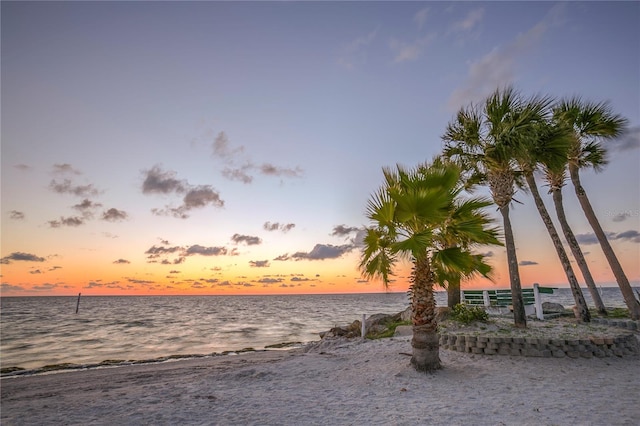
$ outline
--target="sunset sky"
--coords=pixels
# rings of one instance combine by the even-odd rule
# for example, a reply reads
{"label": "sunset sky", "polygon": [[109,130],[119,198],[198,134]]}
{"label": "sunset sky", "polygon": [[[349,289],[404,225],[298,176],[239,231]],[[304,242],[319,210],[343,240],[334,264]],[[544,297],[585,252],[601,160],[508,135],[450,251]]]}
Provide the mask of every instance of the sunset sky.
{"label": "sunset sky", "polygon": [[[364,213],[368,197],[382,182],[382,166],[413,166],[441,152],[444,129],[459,108],[480,100],[498,87],[512,84],[525,95],[581,96],[589,101],[609,101],[613,110],[629,119],[629,133],[608,145],[610,164],[601,172],[583,171],[583,183],[629,279],[637,288],[640,274],[640,2],[233,2],[1,2],[1,295],[99,295],[383,292],[382,283],[363,281],[358,270],[359,232],[368,223]],[[512,212],[522,283],[568,286],[549,237],[529,195],[518,191]],[[613,276],[569,185],[564,190],[567,214],[599,285],[614,285]],[[495,283],[480,279],[467,285],[509,287],[504,247],[481,248],[495,268]],[[399,269],[392,291],[407,290],[407,268]],[[553,204],[541,185],[549,209]]]}

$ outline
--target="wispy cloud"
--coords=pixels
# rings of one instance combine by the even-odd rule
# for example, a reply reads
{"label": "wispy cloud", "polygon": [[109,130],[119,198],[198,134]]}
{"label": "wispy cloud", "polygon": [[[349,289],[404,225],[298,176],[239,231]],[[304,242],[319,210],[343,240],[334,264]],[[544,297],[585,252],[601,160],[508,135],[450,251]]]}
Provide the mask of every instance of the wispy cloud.
{"label": "wispy cloud", "polygon": [[119,210],[115,208],[111,208],[104,212],[103,211],[102,220],[113,222],[126,220],[128,218],[128,214],[125,211]]}
{"label": "wispy cloud", "polygon": [[359,228],[355,227],[349,227],[345,225],[338,225],[333,228],[333,230],[331,234],[333,236],[344,236],[349,235],[359,230]]}
{"label": "wispy cloud", "polygon": [[85,218],[81,217],[74,216],[70,217],[61,217],[57,220],[52,220],[47,222],[51,228],[58,228],[66,226],[67,227],[76,227],[81,226],[85,224]]}
{"label": "wispy cloud", "polygon": [[308,252],[297,252],[291,255],[286,254],[278,256],[274,260],[282,261],[293,260],[316,260],[335,259],[355,249],[354,244],[347,244],[338,246],[329,244],[316,244],[312,250]]}
{"label": "wispy cloud", "polygon": [[611,141],[609,145],[614,152],[625,152],[631,150],[640,148],[640,127],[634,127],[629,129],[619,137]]}
{"label": "wispy cloud", "polygon": [[121,258],[113,262],[115,264],[130,264],[131,262],[125,259],[124,259]]}
{"label": "wispy cloud", "polygon": [[254,260],[250,261],[249,262],[250,267],[261,268],[269,267],[270,265],[268,260],[266,260],[252,261]]}
{"label": "wispy cloud", "polygon": [[22,212],[15,210],[11,210],[9,213],[9,218],[13,220],[24,220],[25,218],[25,214]]}
{"label": "wispy cloud", "polygon": [[478,8],[469,11],[465,18],[454,22],[452,25],[451,30],[455,32],[467,32],[472,30],[482,19],[484,15],[484,8]]}
{"label": "wispy cloud", "polygon": [[430,9],[429,7],[425,7],[414,14],[413,20],[417,23],[419,29],[423,29],[422,28],[426,22],[429,15]]}
{"label": "wispy cloud", "polygon": [[39,262],[44,262],[45,258],[34,255],[35,254],[20,252],[14,252],[0,259],[0,264],[9,264],[13,261]]}
{"label": "wispy cloud", "polygon": [[281,232],[285,233],[289,231],[295,227],[295,223],[281,224],[278,222],[273,223],[269,222],[265,222],[263,226],[264,229],[268,231],[276,231],[280,230]]}
{"label": "wispy cloud", "polygon": [[142,192],[145,194],[168,194],[172,193],[183,195],[182,203],[179,207],[166,206],[162,209],[158,208],[151,209],[154,214],[164,216],[173,216],[177,218],[185,219],[189,217],[189,212],[194,209],[203,208],[210,205],[219,208],[224,206],[224,202],[221,198],[219,192],[209,185],[191,185],[185,180],[180,180],[176,178],[176,173],[172,171],[165,171],[157,165],[148,170],[143,170],[144,180],[142,186]]}
{"label": "wispy cloud", "polygon": [[421,57],[425,48],[436,38],[434,33],[418,38],[411,42],[405,42],[394,39],[390,41],[389,45],[394,54],[393,62],[398,63],[412,61],[416,60]]}
{"label": "wispy cloud", "polygon": [[[466,81],[452,93],[447,104],[451,110],[455,110],[471,102],[477,102],[486,97],[498,87],[504,86],[512,82],[515,74],[515,59],[524,54],[534,47],[551,28],[558,26],[562,23],[565,5],[561,3],[553,6],[542,20],[525,32],[519,35],[513,40],[504,46],[496,48],[479,59],[470,63]],[[469,15],[465,20],[459,22],[461,28],[474,22],[474,16]]]}
{"label": "wispy cloud", "polygon": [[352,70],[365,64],[367,60],[367,53],[369,45],[373,42],[377,34],[378,30],[377,28],[366,34],[359,36],[348,43],[343,47],[337,62],[347,69]]}
{"label": "wispy cloud", "polygon": [[[629,230],[618,233],[610,232],[605,232],[607,239],[612,240],[622,240],[636,243],[640,243],[640,233],[635,230]],[[576,234],[575,236],[578,243],[586,245],[597,244],[599,243],[598,239],[594,233],[586,233],[584,234]]]}
{"label": "wispy cloud", "polygon": [[92,184],[82,185],[74,185],[70,179],[65,179],[61,182],[56,181],[58,180],[53,179],[50,183],[49,188],[54,192],[61,194],[70,194],[81,197],[85,197],[98,195],[102,192],[95,188]]}
{"label": "wispy cloud", "polygon": [[231,238],[232,241],[237,244],[243,243],[247,245],[258,245],[262,243],[262,241],[259,237],[253,236],[242,235],[238,234],[234,234]]}
{"label": "wispy cloud", "polygon": [[71,165],[67,163],[63,163],[65,164],[54,164],[53,167],[53,173],[56,174],[68,174],[81,175],[82,173],[78,170],[77,170]]}
{"label": "wispy cloud", "polygon": [[527,260],[523,260],[519,262],[519,266],[525,266],[538,265],[538,262]]}

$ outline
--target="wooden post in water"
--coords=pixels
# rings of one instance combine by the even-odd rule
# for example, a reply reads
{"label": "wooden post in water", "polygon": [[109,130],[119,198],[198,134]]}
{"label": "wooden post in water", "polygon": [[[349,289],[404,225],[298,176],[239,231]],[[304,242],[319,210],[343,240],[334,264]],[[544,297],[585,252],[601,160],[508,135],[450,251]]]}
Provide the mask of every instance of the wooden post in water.
{"label": "wooden post in water", "polygon": [[79,309],[79,305],[80,301],[81,293],[79,293],[78,296],[77,302],[76,309],[75,313],[77,314]]}

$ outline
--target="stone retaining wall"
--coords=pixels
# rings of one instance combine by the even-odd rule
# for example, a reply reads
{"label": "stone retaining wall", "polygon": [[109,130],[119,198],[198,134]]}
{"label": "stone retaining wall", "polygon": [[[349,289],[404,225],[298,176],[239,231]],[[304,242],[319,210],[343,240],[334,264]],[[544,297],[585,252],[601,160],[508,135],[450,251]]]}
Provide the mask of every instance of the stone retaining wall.
{"label": "stone retaining wall", "polygon": [[592,318],[592,323],[601,324],[621,328],[632,330],[640,330],[640,320],[619,319],[597,318]]}
{"label": "stone retaining wall", "polygon": [[532,357],[553,357],[560,358],[564,357],[577,358],[581,357],[585,358],[618,356],[619,357],[640,355],[640,349],[638,341],[634,334],[623,334],[612,337],[593,337],[579,340],[519,337],[468,336],[464,335],[445,334],[440,336],[440,347],[445,349],[476,354],[495,355],[527,356]]}

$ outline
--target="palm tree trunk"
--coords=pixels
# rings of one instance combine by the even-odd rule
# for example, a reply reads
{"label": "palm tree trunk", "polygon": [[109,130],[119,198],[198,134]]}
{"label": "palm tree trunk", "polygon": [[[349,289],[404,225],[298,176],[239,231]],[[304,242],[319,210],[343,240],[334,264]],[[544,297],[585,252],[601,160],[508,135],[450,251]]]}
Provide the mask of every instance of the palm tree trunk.
{"label": "palm tree trunk", "polygon": [[585,300],[576,277],[572,268],[568,257],[550,216],[539,193],[533,173],[529,171],[525,177],[530,190],[534,199],[535,204],[544,223],[547,229],[567,277],[576,305],[577,309],[575,313],[577,320],[583,322],[590,322],[591,317]]}
{"label": "palm tree trunk", "polygon": [[526,316],[521,288],[518,266],[512,227],[509,216],[509,205],[498,206],[503,219],[503,225],[505,237],[505,244],[507,253],[508,267],[509,272],[512,297],[512,301],[514,317],[514,323],[517,328],[526,328]]}
{"label": "palm tree trunk", "polygon": [[599,313],[606,316],[607,312],[603,302],[593,279],[584,256],[572,230],[569,225],[563,206],[562,187],[552,187],[552,194],[557,217],[560,223],[564,236],[581,271],[586,284],[589,290],[597,310]]}
{"label": "palm tree trunk", "polygon": [[633,291],[625,274],[612,248],[609,243],[605,234],[601,227],[584,189],[581,184],[577,165],[570,163],[569,168],[571,180],[574,186],[575,192],[586,217],[600,243],[601,247],[619,286],[624,299],[633,320],[640,320],[640,302],[634,296]]}
{"label": "palm tree trunk", "polygon": [[413,351],[411,363],[416,370],[426,372],[434,371],[442,368],[439,356],[439,337],[437,333],[437,326],[435,309],[436,305],[433,290],[433,281],[428,256],[416,260],[412,273],[411,300],[413,331],[412,347]]}
{"label": "palm tree trunk", "polygon": [[455,282],[449,282],[447,288],[447,307],[452,308],[456,305],[461,303],[460,284],[460,280]]}

